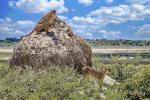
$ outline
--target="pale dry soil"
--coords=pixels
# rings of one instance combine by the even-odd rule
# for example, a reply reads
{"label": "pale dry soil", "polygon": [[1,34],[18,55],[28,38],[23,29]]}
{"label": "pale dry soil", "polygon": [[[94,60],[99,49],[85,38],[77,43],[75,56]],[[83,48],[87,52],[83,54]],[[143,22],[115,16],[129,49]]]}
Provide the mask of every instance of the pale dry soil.
{"label": "pale dry soil", "polygon": [[[139,48],[141,49],[137,48],[138,49],[132,48],[126,48],[128,49],[122,48],[110,48],[112,49],[108,48],[102,49],[104,48],[100,49],[102,48],[95,48],[91,50],[93,51],[91,52],[96,53],[107,53],[120,52],[150,52],[150,49],[146,49],[142,48],[144,49]],[[0,48],[0,52],[5,52],[8,53],[6,52],[11,53],[13,52],[13,49],[9,48],[9,49],[4,48]]]}
{"label": "pale dry soil", "polygon": [[[102,54],[106,54],[117,53],[137,53],[150,52],[150,48],[146,48],[142,47],[144,48],[92,48],[92,52],[96,54],[100,54],[98,53]],[[10,58],[13,51],[13,48],[4,48],[0,47],[0,60],[8,60]],[[118,58],[121,59],[123,58]]]}
{"label": "pale dry soil", "polygon": [[141,49],[137,48],[138,49],[132,48],[126,48],[128,49],[122,48],[110,48],[112,49],[107,48],[105,49],[95,48],[91,50],[93,51],[91,52],[96,53],[109,53],[122,52],[150,52],[150,49],[143,49],[145,48]]}
{"label": "pale dry soil", "polygon": [[13,52],[13,49],[0,48],[0,52],[11,53]]}
{"label": "pale dry soil", "polygon": [[9,49],[4,48],[0,48],[0,60],[6,60],[10,59],[11,55],[13,51],[14,50],[9,48]]}

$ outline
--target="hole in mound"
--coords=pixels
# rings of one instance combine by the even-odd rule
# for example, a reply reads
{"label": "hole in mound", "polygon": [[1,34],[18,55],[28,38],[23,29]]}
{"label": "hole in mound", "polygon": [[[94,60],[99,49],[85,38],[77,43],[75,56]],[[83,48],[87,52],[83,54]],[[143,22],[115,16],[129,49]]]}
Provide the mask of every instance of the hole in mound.
{"label": "hole in mound", "polygon": [[57,46],[59,42],[58,43],[59,39],[57,37],[53,37],[52,39]]}
{"label": "hole in mound", "polygon": [[44,32],[46,30],[42,29],[41,28],[40,32]]}
{"label": "hole in mound", "polygon": [[53,37],[55,35],[54,32],[47,32],[47,35],[51,37]]}

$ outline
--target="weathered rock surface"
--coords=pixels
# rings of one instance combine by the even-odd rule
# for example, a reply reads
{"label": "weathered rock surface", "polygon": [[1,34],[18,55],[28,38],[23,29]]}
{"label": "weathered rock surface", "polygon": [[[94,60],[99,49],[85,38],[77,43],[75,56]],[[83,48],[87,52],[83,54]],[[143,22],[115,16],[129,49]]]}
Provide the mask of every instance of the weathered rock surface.
{"label": "weathered rock surface", "polygon": [[78,36],[74,34],[69,26],[55,15],[55,11],[53,10],[51,11],[39,21],[33,30],[29,35],[23,37],[16,47],[14,49],[13,55],[11,59],[10,60],[10,67],[21,66],[19,67],[27,68],[25,67],[30,66],[34,69],[39,69],[47,67],[51,65],[60,65],[73,66],[79,70],[80,71],[81,70],[83,66],[92,66],[91,57],[92,53],[91,48],[85,41]]}

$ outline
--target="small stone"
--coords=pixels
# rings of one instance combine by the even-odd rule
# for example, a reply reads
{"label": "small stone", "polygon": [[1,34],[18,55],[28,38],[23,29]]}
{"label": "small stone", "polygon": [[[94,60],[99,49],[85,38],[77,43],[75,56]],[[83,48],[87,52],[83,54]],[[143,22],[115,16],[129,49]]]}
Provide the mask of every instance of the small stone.
{"label": "small stone", "polygon": [[72,37],[73,36],[73,32],[70,31],[68,34],[69,37]]}

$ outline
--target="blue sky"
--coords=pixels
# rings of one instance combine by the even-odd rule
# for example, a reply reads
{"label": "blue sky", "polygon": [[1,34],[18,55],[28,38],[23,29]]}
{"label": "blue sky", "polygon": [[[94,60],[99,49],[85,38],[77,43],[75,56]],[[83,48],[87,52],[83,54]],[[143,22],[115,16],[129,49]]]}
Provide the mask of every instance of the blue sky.
{"label": "blue sky", "polygon": [[108,39],[125,39],[140,40],[138,39],[146,40],[150,40],[150,0],[1,0],[0,3],[0,39],[3,39],[9,37],[15,37],[19,38],[29,33],[33,28],[40,18],[44,15],[50,10],[55,9],[57,10],[57,15],[63,20],[71,26],[74,32],[75,33],[84,38],[95,39],[105,38]]}

